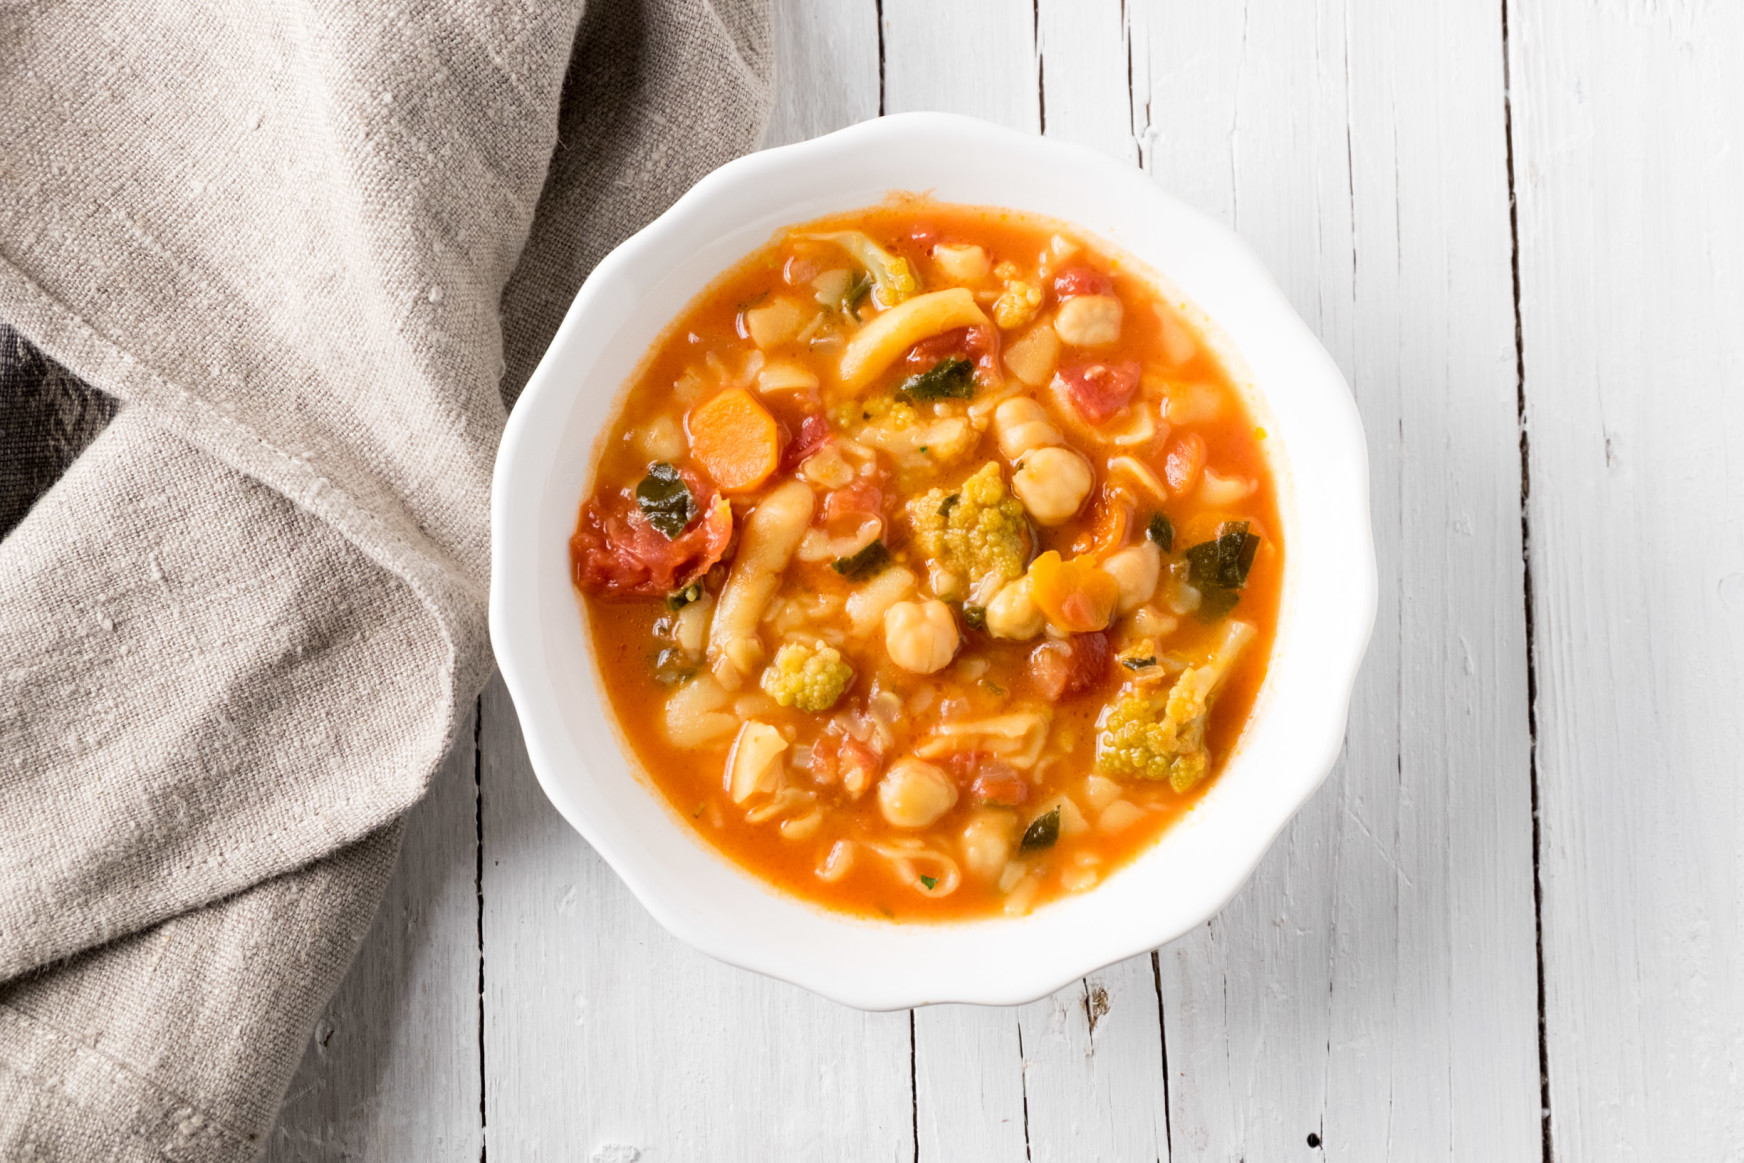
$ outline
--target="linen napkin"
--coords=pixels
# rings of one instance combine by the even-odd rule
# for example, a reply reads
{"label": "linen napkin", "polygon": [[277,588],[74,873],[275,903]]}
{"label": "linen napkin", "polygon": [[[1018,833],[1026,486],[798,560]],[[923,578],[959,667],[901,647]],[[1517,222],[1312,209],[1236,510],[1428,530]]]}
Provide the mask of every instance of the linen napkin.
{"label": "linen napkin", "polygon": [[[490,666],[486,627],[489,476],[505,414],[591,265],[711,168],[756,144],[771,98],[767,0],[466,0],[241,4],[210,0],[40,0],[0,5],[0,321],[97,393],[72,429],[115,415],[0,544],[0,1159],[235,1160],[257,1155],[313,1023],[361,941],[397,853],[399,818],[422,793]],[[14,478],[28,475],[16,442],[6,444]],[[0,424],[9,443],[28,425],[11,413]]]}

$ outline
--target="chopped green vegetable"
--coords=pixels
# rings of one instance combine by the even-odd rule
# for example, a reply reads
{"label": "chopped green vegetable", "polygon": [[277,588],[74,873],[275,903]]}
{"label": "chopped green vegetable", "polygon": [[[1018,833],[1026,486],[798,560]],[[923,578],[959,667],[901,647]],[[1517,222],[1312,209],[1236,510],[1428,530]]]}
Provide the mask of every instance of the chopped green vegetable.
{"label": "chopped green vegetable", "polygon": [[1131,670],[1136,671],[1145,669],[1155,666],[1157,661],[1154,655],[1143,657],[1126,657],[1119,659],[1121,664]]}
{"label": "chopped green vegetable", "polygon": [[703,591],[701,581],[696,581],[681,589],[668,594],[665,600],[668,610],[677,611],[701,598]]}
{"label": "chopped green vegetable", "polygon": [[1105,710],[1098,726],[1095,763],[1098,771],[1109,776],[1168,781],[1176,792],[1184,793],[1199,783],[1209,771],[1210,754],[1204,739],[1211,700],[1240,653],[1255,634],[1253,626],[1243,622],[1231,622],[1223,629],[1221,638],[1206,662],[1185,669],[1167,693],[1141,683],[1130,686]]}
{"label": "chopped green vegetable", "polygon": [[960,493],[951,493],[941,501],[936,511],[938,516],[948,518],[951,510],[961,501]]}
{"label": "chopped green vegetable", "polygon": [[787,643],[782,646],[760,679],[761,688],[781,706],[794,706],[803,711],[817,713],[830,709],[854,681],[854,671],[837,649],[826,645],[810,646],[798,643]]}
{"label": "chopped green vegetable", "polygon": [[973,364],[963,356],[949,356],[935,363],[932,368],[907,378],[897,390],[898,394],[910,400],[925,401],[940,399],[971,399],[974,392]]}
{"label": "chopped green vegetable", "polygon": [[831,564],[831,568],[840,575],[850,580],[863,580],[882,572],[890,566],[892,560],[888,550],[881,539],[876,539],[862,549],[848,557],[835,559]]}
{"label": "chopped green vegetable", "polygon": [[797,236],[809,240],[833,243],[851,255],[875,281],[880,292],[880,305],[887,309],[918,293],[920,285],[908,260],[890,254],[863,232],[848,230]]}
{"label": "chopped green vegetable", "polygon": [[1162,513],[1156,513],[1151,516],[1146,529],[1146,536],[1164,552],[1169,552],[1172,548],[1174,532],[1170,519]]}
{"label": "chopped green vegetable", "polygon": [[872,290],[874,285],[874,280],[868,273],[860,272],[849,285],[842,298],[842,309],[845,314],[855,314]]}
{"label": "chopped green vegetable", "polygon": [[1189,568],[1189,582],[1201,592],[1201,602],[1196,614],[1203,620],[1212,621],[1227,615],[1239,601],[1239,591],[1243,588],[1260,540],[1250,532],[1248,523],[1243,521],[1221,523],[1215,539],[1188,548],[1185,553]]}
{"label": "chopped green vegetable", "polygon": [[653,527],[669,539],[675,539],[683,532],[695,514],[695,502],[688,487],[672,464],[665,462],[650,463],[647,475],[637,486],[635,492],[637,502]]}
{"label": "chopped green vegetable", "polygon": [[1061,812],[1058,806],[1049,811],[1035,818],[1027,828],[1020,843],[1020,851],[1027,851],[1050,848],[1058,841]]}
{"label": "chopped green vegetable", "polygon": [[918,878],[929,892],[933,889],[937,882],[937,878],[921,874]]}
{"label": "chopped green vegetable", "polygon": [[986,630],[986,607],[970,603],[964,603],[962,610],[964,621],[970,628],[978,630]]}

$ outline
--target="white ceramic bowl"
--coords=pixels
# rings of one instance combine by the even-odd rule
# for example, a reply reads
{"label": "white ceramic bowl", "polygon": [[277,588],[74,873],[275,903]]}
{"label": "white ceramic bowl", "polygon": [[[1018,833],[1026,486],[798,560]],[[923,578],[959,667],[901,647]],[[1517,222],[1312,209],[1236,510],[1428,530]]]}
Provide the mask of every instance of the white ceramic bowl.
{"label": "white ceramic bowl", "polygon": [[[660,218],[612,252],[586,282],[510,418],[495,467],[490,625],[497,659],[518,711],[534,769],[549,798],[667,929],[709,954],[867,1010],[945,1001],[1012,1004],[1045,995],[1089,971],[1161,945],[1206,920],[1236,892],[1283,826],[1323,781],[1341,748],[1350,691],[1373,624],[1377,587],[1369,519],[1365,444],[1357,411],[1338,370],[1246,246],[1219,224],[1165,195],[1140,172],[1093,151],[951,115],[909,114],[864,123],[813,141],[747,156],[710,174]],[[1285,531],[1286,573],[1275,653],[1247,731],[1203,801],[1147,851],[1092,890],[1041,907],[1028,917],[941,924],[896,924],[833,914],[767,887],[708,847],[637,769],[611,723],[569,569],[568,540],[590,481],[592,450],[623,389],[659,334],[710,281],[789,224],[881,201],[890,190],[928,191],[938,200],[1012,207],[1073,222],[1147,264],[1197,309],[1268,432]]]}

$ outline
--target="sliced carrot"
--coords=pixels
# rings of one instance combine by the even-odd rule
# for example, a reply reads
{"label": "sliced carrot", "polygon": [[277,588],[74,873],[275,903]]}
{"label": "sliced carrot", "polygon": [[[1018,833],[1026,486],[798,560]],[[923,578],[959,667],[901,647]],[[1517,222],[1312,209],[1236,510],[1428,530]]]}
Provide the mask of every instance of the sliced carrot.
{"label": "sliced carrot", "polygon": [[1105,629],[1112,619],[1119,597],[1118,582],[1091,559],[1083,556],[1064,561],[1057,551],[1050,550],[1037,557],[1028,568],[1034,603],[1049,621],[1061,629],[1075,634]]}
{"label": "sliced carrot", "polygon": [[737,492],[753,489],[765,482],[776,470],[780,457],[779,429],[772,415],[744,388],[732,388],[715,395],[691,411],[687,423],[691,455],[721,490]]}

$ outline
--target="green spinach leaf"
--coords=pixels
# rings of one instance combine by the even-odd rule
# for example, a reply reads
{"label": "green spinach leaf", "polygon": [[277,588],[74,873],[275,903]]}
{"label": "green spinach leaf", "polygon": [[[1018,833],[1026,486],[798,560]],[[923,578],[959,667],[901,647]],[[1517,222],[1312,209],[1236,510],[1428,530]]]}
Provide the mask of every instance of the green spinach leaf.
{"label": "green spinach leaf", "polygon": [[948,398],[957,399],[971,399],[974,392],[973,366],[968,359],[960,356],[950,356],[937,362],[928,370],[910,377],[897,389],[898,394],[914,401],[925,401]]}
{"label": "green spinach leaf", "polygon": [[635,494],[639,505],[651,524],[668,539],[674,539],[681,535],[695,514],[696,506],[690,490],[672,464],[665,462],[655,462],[649,466],[648,473],[636,487]]}

